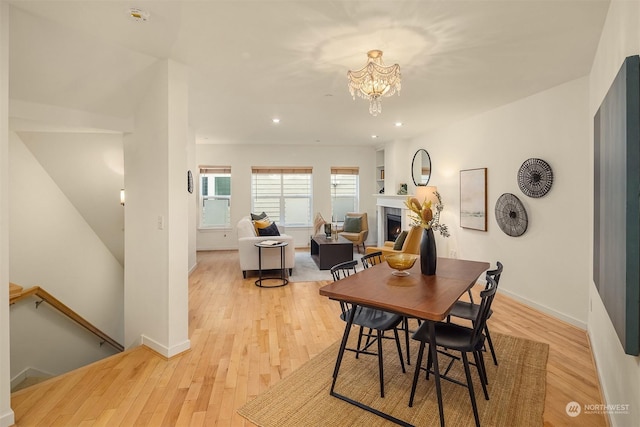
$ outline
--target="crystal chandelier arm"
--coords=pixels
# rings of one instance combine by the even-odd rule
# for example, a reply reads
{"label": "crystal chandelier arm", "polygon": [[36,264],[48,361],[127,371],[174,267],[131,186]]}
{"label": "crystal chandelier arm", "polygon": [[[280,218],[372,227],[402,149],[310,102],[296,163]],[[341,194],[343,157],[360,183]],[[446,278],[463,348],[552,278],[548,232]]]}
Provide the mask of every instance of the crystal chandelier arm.
{"label": "crystal chandelier arm", "polygon": [[347,75],[349,81],[348,85],[350,93],[354,99],[356,92],[361,98],[370,100],[370,114],[376,115],[381,112],[381,103],[380,98],[383,96],[391,96],[401,90],[401,77],[400,68],[398,64],[386,67],[382,61],[382,51],[376,50],[368,51],[368,63],[362,68],[355,71],[348,71]]}

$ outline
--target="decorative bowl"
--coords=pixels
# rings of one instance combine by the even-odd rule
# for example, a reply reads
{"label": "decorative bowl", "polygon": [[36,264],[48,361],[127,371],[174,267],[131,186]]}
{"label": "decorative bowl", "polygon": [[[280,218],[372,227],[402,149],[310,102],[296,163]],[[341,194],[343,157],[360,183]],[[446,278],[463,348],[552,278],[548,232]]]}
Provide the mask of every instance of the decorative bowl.
{"label": "decorative bowl", "polygon": [[414,254],[410,254],[400,253],[386,256],[386,260],[388,264],[392,269],[396,270],[391,274],[398,276],[406,276],[410,274],[407,270],[411,268],[415,263],[419,256]]}

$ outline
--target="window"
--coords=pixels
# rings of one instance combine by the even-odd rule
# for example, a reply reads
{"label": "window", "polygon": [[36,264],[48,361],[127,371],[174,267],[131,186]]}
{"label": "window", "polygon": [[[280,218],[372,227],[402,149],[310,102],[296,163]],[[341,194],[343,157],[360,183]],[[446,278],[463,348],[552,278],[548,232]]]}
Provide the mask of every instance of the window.
{"label": "window", "polygon": [[264,212],[275,222],[284,226],[311,226],[312,222],[311,210],[312,206],[312,167],[306,167],[278,168],[252,167],[252,211],[257,213]]}
{"label": "window", "polygon": [[358,199],[359,189],[359,167],[331,167],[331,187],[332,209],[332,221],[343,221],[347,212],[357,212],[359,207]]}
{"label": "window", "polygon": [[200,166],[200,195],[201,205],[200,228],[230,227],[231,174],[231,166]]}

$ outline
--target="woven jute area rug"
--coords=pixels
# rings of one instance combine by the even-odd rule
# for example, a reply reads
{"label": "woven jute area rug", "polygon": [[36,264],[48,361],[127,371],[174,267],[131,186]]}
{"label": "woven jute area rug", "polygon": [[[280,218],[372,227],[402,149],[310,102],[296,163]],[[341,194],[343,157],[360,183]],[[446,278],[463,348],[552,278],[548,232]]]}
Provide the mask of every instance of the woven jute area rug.
{"label": "woven jute area rug", "polygon": [[[387,426],[393,423],[329,395],[331,379],[339,346],[337,342],[266,391],[237,410],[240,414],[258,426]],[[543,422],[548,344],[495,333],[492,335],[499,365],[495,366],[488,352],[485,356],[489,384],[488,388],[490,400],[485,400],[476,368],[470,367],[482,426],[541,426]],[[377,357],[364,355],[356,359],[354,353],[345,352],[335,391],[416,426],[439,426],[438,408],[433,375],[427,381],[423,370],[419,379],[413,407],[409,409],[408,404],[418,348],[416,343],[411,340],[412,365],[407,367],[407,373],[402,373],[393,340],[384,340],[384,363],[385,397],[380,399]],[[472,426],[474,422],[470,399],[467,388],[442,380],[445,421],[448,426]],[[448,374],[465,382],[461,361],[456,361]],[[439,359],[441,370],[446,368],[449,358],[441,355]],[[349,340],[357,335],[354,330]],[[425,350],[423,365],[427,362]]]}

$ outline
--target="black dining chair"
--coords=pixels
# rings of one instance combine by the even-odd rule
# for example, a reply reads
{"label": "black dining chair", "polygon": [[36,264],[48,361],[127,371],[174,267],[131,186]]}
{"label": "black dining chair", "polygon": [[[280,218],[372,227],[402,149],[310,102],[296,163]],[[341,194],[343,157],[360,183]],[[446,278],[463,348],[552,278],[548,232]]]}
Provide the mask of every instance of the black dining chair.
{"label": "black dining chair", "polygon": [[[477,317],[480,305],[472,302],[457,301],[449,314],[449,317],[455,317],[471,321],[473,322]],[[493,278],[497,287],[499,283],[501,274],[503,270],[503,264],[498,260],[496,269],[487,271],[486,275]],[[498,362],[494,347],[491,338],[488,326],[485,324],[484,331],[494,364],[497,366]],[[491,317],[493,310],[490,310],[488,314],[487,319]]]}
{"label": "black dining chair", "polygon": [[[367,307],[359,306],[354,307],[350,304],[342,301],[340,303],[342,311],[340,317],[344,322],[348,321],[352,310],[356,310],[353,320],[353,324],[359,326],[359,333],[357,347],[344,349],[356,353],[356,359],[361,354],[378,355],[378,361],[380,385],[380,395],[384,398],[384,376],[382,346],[382,339],[391,339],[391,337],[384,336],[384,332],[393,330],[394,336],[403,373],[406,373],[401,349],[397,327],[402,321],[402,316],[395,314]],[[357,260],[340,263],[332,267],[331,271],[334,281],[340,280],[351,275],[356,273]],[[370,351],[370,347],[377,342],[377,352]],[[365,345],[362,347],[362,340],[363,336],[367,338]],[[365,328],[369,329],[369,332],[364,332]]]}
{"label": "black dining chair", "polygon": [[434,345],[450,350],[459,351],[463,362],[466,380],[466,384],[443,373],[440,377],[456,384],[466,386],[469,392],[476,426],[480,426],[476,400],[467,353],[472,353],[486,400],[490,400],[486,385],[486,371],[482,351],[485,339],[483,332],[493,299],[498,286],[492,276],[486,275],[487,286],[480,294],[481,300],[473,328],[463,326],[447,322],[439,322],[435,324],[435,343],[431,343],[428,328],[427,321],[416,331],[412,338],[420,342],[419,350],[409,402],[409,407],[412,407],[420,371],[426,370],[428,380],[432,367],[433,362],[430,351],[426,367],[421,367],[425,344]]}
{"label": "black dining chair", "polygon": [[376,251],[362,256],[361,261],[364,269],[366,269],[372,266],[383,262],[382,256],[382,252],[380,251]]}
{"label": "black dining chair", "polygon": [[[383,255],[382,251],[377,251],[364,255],[361,259],[362,264],[365,270],[371,266],[384,262],[383,261]],[[410,360],[409,329],[409,318],[403,316],[402,321],[402,328],[405,333],[405,338],[406,358],[407,366],[411,364]],[[420,324],[420,320],[418,318],[418,324]]]}

